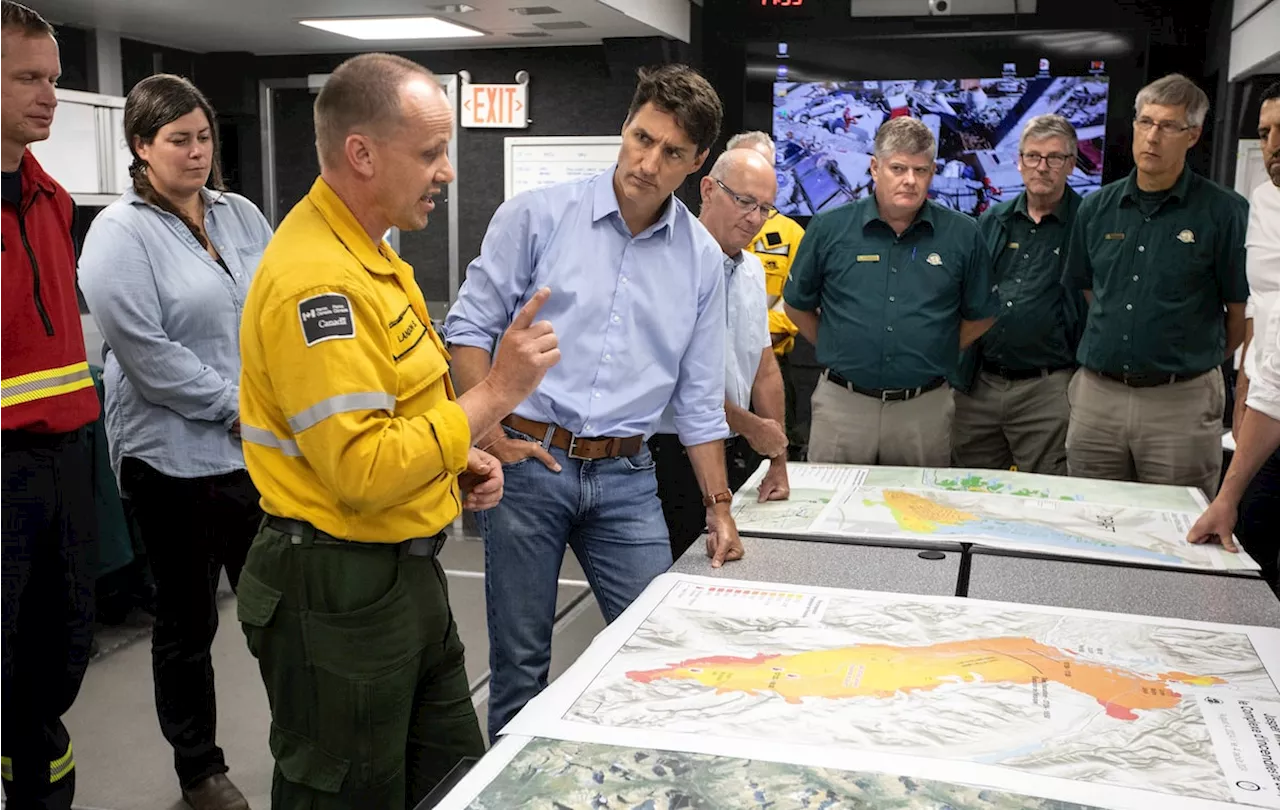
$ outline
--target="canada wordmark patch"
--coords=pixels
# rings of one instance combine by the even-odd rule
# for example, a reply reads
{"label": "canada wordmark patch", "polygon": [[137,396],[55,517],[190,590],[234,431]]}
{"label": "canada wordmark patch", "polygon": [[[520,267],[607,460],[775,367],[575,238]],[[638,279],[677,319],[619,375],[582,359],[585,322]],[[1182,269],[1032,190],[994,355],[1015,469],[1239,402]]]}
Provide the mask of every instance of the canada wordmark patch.
{"label": "canada wordmark patch", "polygon": [[355,327],[349,299],[345,295],[337,294],[323,294],[302,300],[298,305],[299,316],[306,345],[311,346],[324,341],[336,339],[350,339],[355,337]]}

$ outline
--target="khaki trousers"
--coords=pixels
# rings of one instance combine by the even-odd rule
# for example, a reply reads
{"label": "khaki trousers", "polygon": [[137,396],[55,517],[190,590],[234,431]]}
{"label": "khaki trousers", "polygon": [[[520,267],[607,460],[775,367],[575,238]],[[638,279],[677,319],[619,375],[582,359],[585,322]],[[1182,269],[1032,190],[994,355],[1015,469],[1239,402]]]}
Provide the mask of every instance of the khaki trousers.
{"label": "khaki trousers", "polygon": [[1191,380],[1148,388],[1133,388],[1083,368],[1076,372],[1069,386],[1070,420],[1066,442],[1069,472],[1073,476],[1199,487],[1209,499],[1214,497],[1220,484],[1225,386],[1221,372],[1216,368]]}
{"label": "khaki trousers", "polygon": [[945,385],[907,401],[886,402],[854,392],[828,381],[824,373],[811,399],[812,411],[807,459],[812,462],[875,465],[945,467],[950,463],[952,424],[955,408],[950,387]]}
{"label": "khaki trousers", "polygon": [[1045,376],[1025,380],[1011,381],[987,372],[980,372],[969,395],[956,391],[953,445],[953,461],[956,466],[1006,470],[1014,467],[1023,472],[1059,475],[1067,475],[1067,464],[1065,444],[1070,412],[1066,391],[1072,376],[1072,370],[1064,369]]}

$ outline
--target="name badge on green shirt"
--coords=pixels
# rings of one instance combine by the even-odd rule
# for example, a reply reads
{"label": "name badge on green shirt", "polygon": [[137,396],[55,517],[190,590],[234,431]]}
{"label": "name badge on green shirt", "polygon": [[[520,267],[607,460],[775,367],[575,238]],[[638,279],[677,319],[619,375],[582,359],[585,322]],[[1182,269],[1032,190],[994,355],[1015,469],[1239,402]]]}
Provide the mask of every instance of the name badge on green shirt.
{"label": "name badge on green shirt", "polygon": [[1117,240],[1122,240],[1125,238],[1125,234],[1122,232],[1115,232],[1111,233],[1106,233],[1104,236],[1104,240],[1108,241]]}
{"label": "name badge on green shirt", "polygon": [[856,256],[856,261],[860,263],[867,262],[880,262],[880,254],[861,254]]}
{"label": "name badge on green shirt", "polygon": [[1018,242],[1009,242],[1007,245],[1007,249],[1017,250],[1020,245]]}

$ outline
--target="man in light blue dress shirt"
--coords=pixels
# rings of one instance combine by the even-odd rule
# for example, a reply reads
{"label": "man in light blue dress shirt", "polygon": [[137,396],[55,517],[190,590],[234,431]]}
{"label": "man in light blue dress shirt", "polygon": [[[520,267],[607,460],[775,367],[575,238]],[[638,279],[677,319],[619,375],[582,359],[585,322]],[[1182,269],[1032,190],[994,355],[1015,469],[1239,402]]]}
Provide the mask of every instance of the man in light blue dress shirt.
{"label": "man in light blue dress shirt", "polygon": [[547,683],[559,569],[567,545],[577,555],[607,620],[614,620],[672,560],[651,457],[645,441],[668,406],[697,473],[709,527],[708,553],[714,567],[743,554],[732,517],[724,462],[726,301],[721,249],[673,192],[703,162],[719,131],[723,107],[707,80],[685,66],[669,65],[643,71],[626,121],[617,165],[596,177],[521,194],[498,208],[445,326],[459,392],[483,383],[495,343],[523,304],[544,286],[552,292],[541,313],[561,337],[562,360],[496,432],[472,439],[503,462],[507,492],[500,506],[476,516],[484,538],[491,670],[489,724],[491,739]]}
{"label": "man in light blue dress shirt", "polygon": [[[782,377],[770,334],[765,272],[760,259],[744,249],[776,211],[772,203],[778,186],[772,162],[750,147],[724,151],[701,183],[701,209],[699,220],[722,248],[727,300],[726,417],[733,436],[726,444],[729,488],[738,490],[766,457],[772,462],[755,495],[760,501],[788,499],[790,493],[786,464],[788,440],[785,428],[785,397]],[[657,465],[658,488],[669,532],[673,557],[678,558],[696,541],[704,526],[694,471],[678,436],[669,409],[663,416],[657,432],[648,442]]]}

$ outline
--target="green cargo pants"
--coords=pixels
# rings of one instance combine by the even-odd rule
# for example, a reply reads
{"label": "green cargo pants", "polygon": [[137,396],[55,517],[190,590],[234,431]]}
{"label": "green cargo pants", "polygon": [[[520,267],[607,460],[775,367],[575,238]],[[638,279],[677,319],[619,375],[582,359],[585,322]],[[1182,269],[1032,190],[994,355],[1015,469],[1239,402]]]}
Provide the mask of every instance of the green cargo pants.
{"label": "green cargo pants", "polygon": [[463,651],[449,607],[445,574],[435,558],[405,555],[399,546],[339,542],[289,535],[264,525],[249,552],[238,590],[238,613],[252,654],[258,659],[271,708],[270,748],[275,761],[272,797],[273,810],[401,810],[414,807],[463,757],[483,755],[485,749],[464,670]]}

